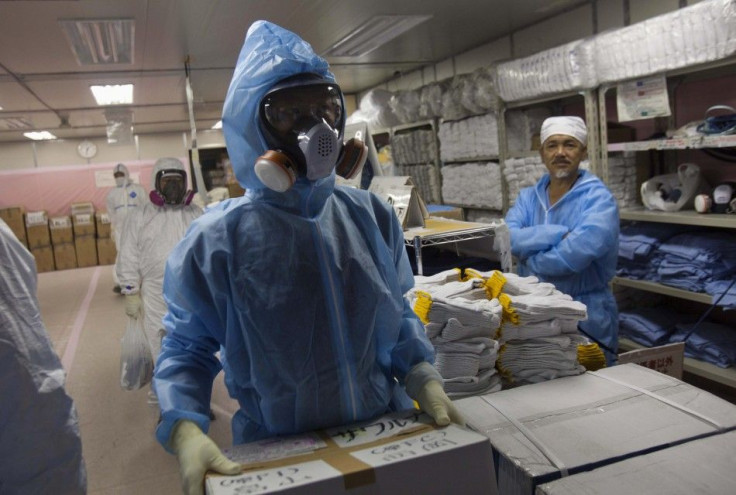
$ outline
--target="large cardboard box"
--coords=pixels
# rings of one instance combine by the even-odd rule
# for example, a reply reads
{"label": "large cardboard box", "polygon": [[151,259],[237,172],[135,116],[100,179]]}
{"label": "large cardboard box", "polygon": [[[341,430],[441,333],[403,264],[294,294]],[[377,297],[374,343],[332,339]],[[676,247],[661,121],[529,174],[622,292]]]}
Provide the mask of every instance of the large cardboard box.
{"label": "large cardboard box", "polygon": [[41,247],[50,246],[51,243],[50,234],[48,223],[48,217],[46,211],[36,211],[34,212],[27,212],[25,216],[26,232],[26,236],[28,243],[28,247],[31,249]]}
{"label": "large cardboard box", "polygon": [[25,228],[24,219],[25,208],[21,206],[14,206],[10,207],[0,208],[0,218],[6,223],[16,236],[20,242],[27,246],[26,232]]}
{"label": "large cardboard box", "polygon": [[567,377],[490,394],[454,401],[470,427],[488,437],[492,444],[500,493],[532,495],[537,485],[559,479],[563,473],[573,474],[716,433],[736,427],[736,406],[707,392],[674,378],[635,364],[625,364],[577,376]]}
{"label": "large cardboard box", "polygon": [[206,480],[206,494],[211,495],[233,495],[242,493],[333,494],[365,495],[370,494],[396,495],[419,494],[497,494],[490,445],[485,437],[454,425],[442,428],[436,427],[428,416],[414,411],[406,411],[385,416],[359,424],[288,437],[280,437],[234,447],[227,453],[234,461],[244,464],[245,473],[235,476],[209,475]]}
{"label": "large cardboard box", "polygon": [[106,211],[99,211],[95,213],[95,218],[97,237],[100,238],[107,238],[111,237],[111,223],[109,215]]}
{"label": "large cardboard box", "polygon": [[55,271],[54,257],[52,247],[47,245],[33,248],[30,249],[31,254],[34,256],[36,264],[36,269],[38,273],[51,271]]}
{"label": "large cardboard box", "polygon": [[109,237],[105,238],[96,238],[97,247],[98,265],[107,265],[115,263],[117,253],[115,244],[113,239]]}
{"label": "large cardboard box", "polygon": [[73,229],[75,237],[90,236],[94,236],[96,233],[95,220],[94,213],[79,213],[72,216]]}
{"label": "large cardboard box", "polygon": [[84,267],[98,265],[97,255],[96,238],[92,235],[75,237],[74,243],[76,251],[78,267]]}
{"label": "large cardboard box", "polygon": [[72,241],[67,243],[58,243],[53,245],[54,263],[55,261],[56,270],[72,269],[77,267],[77,261],[75,244]]}
{"label": "large cardboard box", "polygon": [[49,226],[51,237],[51,241],[52,245],[73,243],[74,238],[71,217],[67,216],[59,216],[49,218]]}
{"label": "large cardboard box", "polygon": [[736,432],[729,432],[690,442],[663,450],[629,459],[591,471],[564,478],[538,487],[536,495],[583,495],[656,494],[678,495],[734,493],[736,486]]}

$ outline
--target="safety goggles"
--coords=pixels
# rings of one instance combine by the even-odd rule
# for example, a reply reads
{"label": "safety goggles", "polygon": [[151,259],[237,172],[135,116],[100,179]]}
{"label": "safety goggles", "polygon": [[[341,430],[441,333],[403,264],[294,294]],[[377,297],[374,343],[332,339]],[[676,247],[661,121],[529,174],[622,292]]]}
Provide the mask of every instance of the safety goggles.
{"label": "safety goggles", "polygon": [[177,169],[165,169],[160,171],[156,175],[156,182],[155,186],[157,190],[164,191],[169,183],[175,182],[183,188],[186,186],[186,174],[183,170]]}
{"label": "safety goggles", "polygon": [[264,122],[275,136],[284,137],[308,130],[314,122],[324,122],[335,130],[341,121],[343,113],[343,107],[340,88],[335,84],[325,83],[290,87],[280,89],[266,95],[261,102],[261,113]]}

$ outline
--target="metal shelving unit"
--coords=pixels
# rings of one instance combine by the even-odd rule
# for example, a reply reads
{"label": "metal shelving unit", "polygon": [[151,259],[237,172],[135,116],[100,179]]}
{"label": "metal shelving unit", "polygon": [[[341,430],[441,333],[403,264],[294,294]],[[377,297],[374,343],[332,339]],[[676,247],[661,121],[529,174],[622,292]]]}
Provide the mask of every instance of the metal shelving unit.
{"label": "metal shelving unit", "polygon": [[700,214],[692,210],[673,212],[655,211],[649,210],[643,208],[629,209],[620,211],[620,219],[625,220],[680,224],[698,226],[714,227],[732,229],[736,229],[736,215],[711,213],[705,214]]}
{"label": "metal shelving unit", "polygon": [[713,298],[709,294],[693,292],[688,291],[650,281],[638,280],[630,279],[622,277],[614,277],[613,282],[615,284],[665,295],[694,301],[706,304],[712,304]]}

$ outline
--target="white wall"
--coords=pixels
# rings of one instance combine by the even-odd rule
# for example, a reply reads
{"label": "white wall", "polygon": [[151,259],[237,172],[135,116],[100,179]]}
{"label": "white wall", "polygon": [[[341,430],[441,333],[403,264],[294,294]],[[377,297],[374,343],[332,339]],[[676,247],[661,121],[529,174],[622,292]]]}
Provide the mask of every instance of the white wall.
{"label": "white wall", "polygon": [[[440,81],[460,74],[469,73],[478,68],[504,60],[524,57],[572,41],[593,35],[595,30],[594,13],[597,8],[597,32],[623,27],[625,19],[625,0],[595,0],[595,10],[592,4],[587,4],[519,31],[511,35],[465,52],[458,54],[451,58],[383,83],[379,87],[390,91],[414,89],[435,81]],[[628,0],[630,24],[679,9],[680,0]],[[703,0],[687,0],[688,6]],[[366,91],[359,94],[358,101],[365,95]]]}
{"label": "white wall", "polygon": [[[24,169],[38,167],[52,167],[73,165],[122,162],[138,160],[155,159],[166,156],[180,157],[187,156],[190,142],[188,133],[137,135],[137,147],[135,142],[128,145],[109,145],[105,138],[91,139],[99,148],[96,156],[88,160],[80,157],[77,153],[77,146],[82,139],[72,139],[45,141],[11,142],[0,145],[0,170]],[[224,137],[221,130],[206,130],[197,132],[198,147],[224,146]]]}

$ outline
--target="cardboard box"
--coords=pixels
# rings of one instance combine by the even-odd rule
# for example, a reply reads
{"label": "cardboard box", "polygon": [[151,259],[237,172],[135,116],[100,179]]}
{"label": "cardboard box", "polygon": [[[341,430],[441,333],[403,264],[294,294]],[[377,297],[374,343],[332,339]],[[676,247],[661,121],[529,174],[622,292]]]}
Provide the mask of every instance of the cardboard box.
{"label": "cardboard box", "polygon": [[73,242],[67,243],[53,244],[54,263],[55,261],[56,270],[60,270],[77,268],[76,248]]}
{"label": "cardboard box", "polygon": [[84,267],[97,265],[97,253],[96,240],[93,235],[86,235],[88,236],[75,237],[74,242],[77,258],[77,263],[78,267]]}
{"label": "cardboard box", "polygon": [[669,376],[635,364],[625,364],[577,376],[563,378],[455,401],[470,427],[488,436],[493,447],[499,493],[533,495],[536,486],[561,478],[563,469],[573,474],[716,433],[736,427],[736,406],[707,392]]}
{"label": "cardboard box", "polygon": [[48,217],[46,211],[37,211],[33,212],[27,212],[25,216],[26,232],[26,238],[30,249],[49,246],[51,245],[50,233],[48,223]]}
{"label": "cardboard box", "polygon": [[90,236],[94,236],[96,232],[94,214],[86,213],[80,213],[72,216],[73,229],[75,237]]}
{"label": "cardboard box", "polygon": [[377,494],[493,494],[497,494],[490,448],[487,438],[454,425],[443,428],[436,427],[428,416],[414,411],[407,411],[379,417],[375,420],[355,425],[288,437],[279,437],[234,447],[227,454],[234,460],[243,464],[247,471],[237,476],[207,475],[205,492],[209,495],[231,495],[247,493],[330,494],[347,494],[354,495]]}
{"label": "cardboard box", "polygon": [[676,343],[644,349],[638,349],[619,354],[617,360],[618,364],[622,364],[631,363],[638,364],[668,375],[678,379],[682,379],[684,367],[684,354],[685,342]]}
{"label": "cardboard box", "polygon": [[95,213],[95,218],[97,237],[100,238],[107,238],[111,237],[111,223],[109,215],[106,211],[100,211]]}
{"label": "cardboard box", "polygon": [[70,208],[71,210],[71,216],[74,216],[78,214],[87,214],[94,215],[95,211],[94,206],[92,202],[78,202],[76,203],[72,203]]}
{"label": "cardboard box", "polygon": [[436,217],[452,219],[464,221],[464,213],[462,208],[450,206],[442,205],[433,205],[431,204],[426,206],[430,217]]}
{"label": "cardboard box", "polygon": [[736,432],[726,433],[697,440],[663,450],[626,460],[584,473],[571,476],[546,484],[540,485],[537,489],[537,495],[640,494],[657,493],[671,495],[690,495],[698,493],[719,494],[733,493],[736,486],[736,470],[733,463],[736,458]]}
{"label": "cardboard box", "polygon": [[0,208],[0,218],[6,223],[16,236],[20,242],[27,246],[26,229],[25,231],[24,217],[25,209],[21,206]]}
{"label": "cardboard box", "polygon": [[47,246],[36,247],[30,249],[31,254],[34,256],[36,264],[36,269],[38,273],[51,271],[55,271],[54,257],[52,247],[47,245]]}
{"label": "cardboard box", "polygon": [[109,265],[115,263],[117,253],[115,244],[113,239],[109,237],[105,238],[96,238],[98,263],[100,265]]}
{"label": "cardboard box", "polygon": [[58,217],[51,217],[49,220],[49,226],[52,245],[73,243],[74,238],[71,217],[67,216],[60,216]]}

